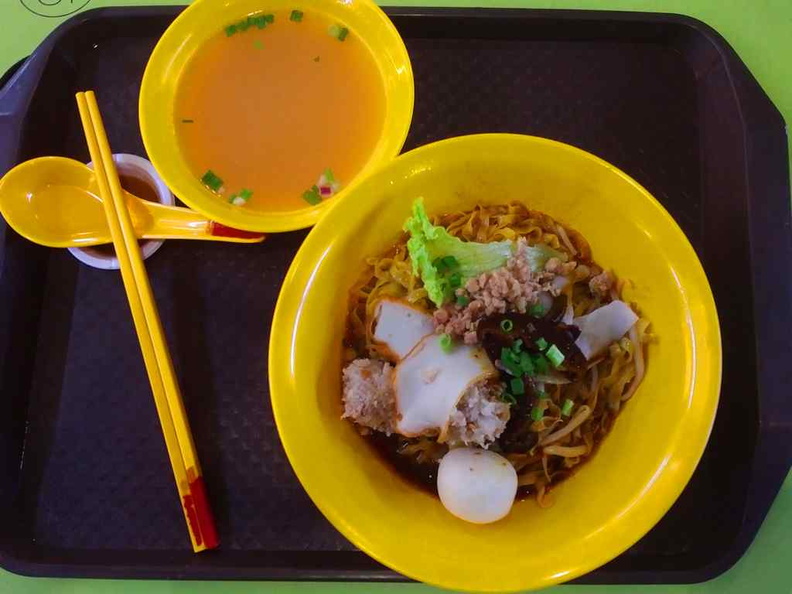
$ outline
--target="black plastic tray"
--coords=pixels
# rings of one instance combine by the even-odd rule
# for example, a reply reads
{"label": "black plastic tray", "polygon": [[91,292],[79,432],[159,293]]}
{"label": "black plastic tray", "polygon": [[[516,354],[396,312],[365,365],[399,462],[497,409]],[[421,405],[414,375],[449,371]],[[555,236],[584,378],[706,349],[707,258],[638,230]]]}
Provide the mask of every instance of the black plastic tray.
{"label": "black plastic tray", "polygon": [[[697,250],[711,281],[721,317],[724,349],[723,393],[710,444],[693,479],[671,511],[645,538],[612,562],[577,581],[588,583],[676,583],[706,580],[724,571],[742,555],[754,536],[788,470],[792,456],[792,416],[789,329],[792,325],[792,253],[786,135],[782,118],[726,42],[707,26],[686,17],[650,14],[508,10],[393,9],[389,11],[407,43],[417,80],[415,117],[406,148],[466,132],[507,131],[546,136],[579,146],[619,166],[648,188],[676,218]],[[296,481],[279,443],[268,404],[267,359],[268,328],[281,278],[306,233],[278,234],[257,247],[171,241],[147,263],[186,401],[222,541],[221,550],[195,556],[190,549],[119,275],[81,266],[64,251],[40,248],[1,228],[0,245],[0,566],[28,575],[256,579],[403,579],[361,554],[323,519]],[[144,154],[136,117],[139,82],[149,53],[179,8],[130,8],[89,11],[69,21],[53,33],[9,81],[0,95],[0,173],[23,159],[52,154],[88,159],[73,96],[78,89],[96,89],[114,150]]]}

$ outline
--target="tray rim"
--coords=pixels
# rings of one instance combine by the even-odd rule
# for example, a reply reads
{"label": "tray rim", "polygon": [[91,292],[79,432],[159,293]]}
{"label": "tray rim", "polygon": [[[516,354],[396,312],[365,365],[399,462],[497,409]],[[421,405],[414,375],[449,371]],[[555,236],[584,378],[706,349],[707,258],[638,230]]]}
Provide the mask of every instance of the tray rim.
{"label": "tray rim", "polygon": [[[594,22],[605,20],[678,26],[702,37],[715,49],[731,83],[744,122],[753,120],[759,128],[754,140],[744,127],[745,144],[769,145],[776,150],[773,166],[776,174],[783,169],[786,178],[762,184],[749,178],[747,185],[747,202],[752,203],[752,182],[769,190],[789,189],[788,149],[785,119],[728,42],[717,30],[697,18],[677,13],[564,9],[431,7],[393,7],[385,5],[383,9],[391,16],[431,18],[512,18]],[[783,376],[772,377],[773,372],[785,371],[781,361],[763,368],[757,355],[757,392],[760,398],[759,433],[753,461],[762,454],[771,461],[753,475],[773,483],[759,493],[749,493],[746,509],[752,500],[762,508],[759,513],[746,517],[729,553],[696,570],[675,570],[662,573],[678,578],[672,581],[647,579],[647,571],[619,572],[620,580],[602,579],[595,572],[571,582],[588,584],[695,583],[711,579],[730,569],[743,555],[753,540],[792,463],[792,410],[784,411],[780,419],[770,418],[761,395],[767,391],[775,392],[771,408],[778,413]],[[161,578],[200,579],[370,581],[410,581],[386,568],[360,570],[327,568],[294,576],[295,569],[268,568],[266,577],[255,567],[188,565],[177,573],[121,563],[110,566],[90,563],[40,563],[13,557],[0,548],[0,567],[19,575],[49,577]],[[0,106],[7,102],[10,108],[0,111],[0,172],[5,172],[18,158],[23,115],[27,110],[52,52],[60,38],[88,21],[120,17],[119,13],[135,16],[175,16],[186,6],[125,6],[95,8],[75,14],[55,28],[29,56],[11,67],[2,78],[6,84],[0,88]],[[752,292],[765,285],[755,268],[757,244],[767,245],[770,235],[777,238],[780,225],[786,245],[787,263],[792,263],[792,226],[788,203],[775,225],[776,234],[763,235],[749,207],[749,253],[753,275]],[[772,302],[779,303],[784,296],[789,296],[783,312],[787,321],[792,322],[792,266],[776,265],[771,269],[788,273],[781,278],[785,285]],[[765,333],[771,333],[772,325],[754,303],[758,349],[760,322]],[[0,244],[5,240],[5,224],[0,226]],[[24,79],[28,82],[20,91],[12,88]],[[779,136],[783,138],[783,151],[778,141]],[[753,101],[749,111],[744,104]],[[772,343],[779,342],[775,332]],[[768,214],[761,221],[768,223]],[[222,575],[232,571],[234,576]]]}

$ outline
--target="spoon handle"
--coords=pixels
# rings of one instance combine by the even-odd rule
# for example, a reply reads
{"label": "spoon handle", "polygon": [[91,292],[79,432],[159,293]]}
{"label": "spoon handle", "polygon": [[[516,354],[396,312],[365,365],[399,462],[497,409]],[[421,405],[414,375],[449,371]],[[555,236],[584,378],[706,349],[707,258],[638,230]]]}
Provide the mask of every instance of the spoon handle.
{"label": "spoon handle", "polygon": [[253,243],[264,241],[264,234],[234,229],[209,220],[198,213],[187,208],[168,206],[141,200],[126,192],[127,204],[133,207],[129,209],[133,214],[133,222],[137,236],[148,239],[189,239],[245,243]]}

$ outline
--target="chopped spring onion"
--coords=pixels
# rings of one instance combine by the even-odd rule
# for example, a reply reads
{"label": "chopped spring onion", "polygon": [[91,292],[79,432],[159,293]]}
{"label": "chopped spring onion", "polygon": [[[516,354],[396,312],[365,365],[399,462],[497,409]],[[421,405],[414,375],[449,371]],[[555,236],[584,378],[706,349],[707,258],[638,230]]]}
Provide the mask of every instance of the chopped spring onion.
{"label": "chopped spring onion", "polygon": [[225,34],[229,37],[239,32],[243,32],[255,25],[259,29],[265,28],[268,23],[272,23],[274,20],[274,15],[271,14],[267,15],[257,14],[259,15],[251,15],[235,23],[225,27]]}
{"label": "chopped spring onion", "polygon": [[502,320],[500,323],[500,327],[504,332],[508,333],[512,332],[514,328],[514,324],[513,321],[507,318],[507,319]]}
{"label": "chopped spring onion", "polygon": [[531,419],[536,422],[541,421],[544,416],[544,407],[537,405],[532,407],[531,412]]}
{"label": "chopped spring onion", "polygon": [[533,362],[531,358],[528,353],[523,351],[519,355],[519,364],[521,369],[524,374],[530,376],[535,373],[535,367]]}
{"label": "chopped spring onion", "polygon": [[439,344],[442,351],[447,354],[453,350],[453,340],[449,334],[442,334],[439,339]]}
{"label": "chopped spring onion", "polygon": [[502,366],[507,372],[516,377],[523,375],[519,359],[510,349],[504,347],[501,351],[500,361]]}
{"label": "chopped spring onion", "polygon": [[448,256],[438,258],[433,261],[433,265],[437,270],[440,274],[447,272],[453,271],[459,269],[459,264],[457,260],[454,256]]}
{"label": "chopped spring onion", "polygon": [[563,404],[561,410],[561,414],[566,417],[570,415],[574,405],[574,402],[570,399],[566,399]]}
{"label": "chopped spring onion", "polygon": [[504,402],[508,403],[509,404],[514,404],[518,403],[514,395],[505,390],[501,393],[500,399]]}
{"label": "chopped spring onion", "polygon": [[512,344],[512,349],[515,353],[519,353],[522,348],[523,344],[523,340],[522,339],[518,339]]}
{"label": "chopped spring onion", "polygon": [[312,188],[304,192],[302,196],[305,201],[311,205],[315,205],[319,204],[322,200],[318,187],[315,184]]}
{"label": "chopped spring onion", "polygon": [[529,308],[528,312],[531,316],[536,317],[541,317],[545,312],[545,308],[540,304],[535,304]]}
{"label": "chopped spring onion", "polygon": [[454,289],[460,288],[462,285],[462,278],[461,274],[457,272],[454,272],[448,276],[448,281],[451,288]]}
{"label": "chopped spring onion", "polygon": [[328,30],[328,33],[339,41],[344,41],[349,33],[348,29],[337,24],[333,24]]}
{"label": "chopped spring onion", "polygon": [[554,367],[560,366],[563,362],[565,358],[564,354],[558,348],[554,343],[546,352],[546,355],[550,362]]}
{"label": "chopped spring onion", "polygon": [[327,183],[332,184],[337,181],[332,170],[333,169],[328,168],[324,170],[323,174],[327,182]]}
{"label": "chopped spring onion", "polygon": [[549,365],[548,358],[541,354],[533,357],[532,361],[537,373],[542,374],[548,373]]}
{"label": "chopped spring onion", "polygon": [[541,337],[535,341],[536,346],[541,350],[543,350],[547,349],[548,345],[547,341],[543,338]]}
{"label": "chopped spring onion", "polygon": [[537,391],[536,394],[538,399],[545,399],[549,398],[547,392],[543,391]]}
{"label": "chopped spring onion", "polygon": [[237,206],[241,206],[247,203],[250,198],[253,194],[252,190],[246,189],[242,189],[239,193],[233,194],[229,200],[229,202]]}
{"label": "chopped spring onion", "polygon": [[212,170],[207,170],[207,172],[202,176],[201,180],[204,185],[215,192],[219,192],[223,186],[223,180],[216,175]]}
{"label": "chopped spring onion", "polygon": [[449,255],[442,258],[441,260],[448,270],[459,270],[459,262],[453,255]]}
{"label": "chopped spring onion", "polygon": [[290,14],[289,20],[293,22],[301,22],[302,20],[304,15],[302,11],[298,10],[292,10]]}
{"label": "chopped spring onion", "polygon": [[465,307],[466,306],[470,303],[470,299],[468,296],[464,295],[458,295],[456,298],[456,304],[461,307]]}
{"label": "chopped spring onion", "polygon": [[512,393],[516,396],[525,395],[525,386],[524,382],[522,378],[517,377],[510,380],[510,388]]}

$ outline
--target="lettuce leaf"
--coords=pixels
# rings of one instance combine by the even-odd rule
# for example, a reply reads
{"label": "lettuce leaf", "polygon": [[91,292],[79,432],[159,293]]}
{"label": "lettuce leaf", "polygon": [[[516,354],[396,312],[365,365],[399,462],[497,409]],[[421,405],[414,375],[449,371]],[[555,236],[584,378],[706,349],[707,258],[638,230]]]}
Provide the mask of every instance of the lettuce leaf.
{"label": "lettuce leaf", "polygon": [[[421,278],[431,301],[439,307],[453,296],[453,290],[450,286],[447,278],[437,269],[436,262],[443,257],[452,256],[458,264],[456,270],[463,278],[463,287],[466,280],[505,265],[508,259],[513,254],[514,242],[506,241],[485,243],[467,242],[452,236],[442,227],[433,225],[426,213],[422,197],[413,203],[412,215],[406,222],[404,228],[410,235],[407,245],[412,263],[413,272]],[[526,255],[533,272],[541,271],[550,257],[563,257],[560,253],[544,245],[526,247]]]}
{"label": "lettuce leaf", "polygon": [[557,258],[564,262],[568,259],[566,255],[544,244],[536,244],[535,246],[525,246],[525,255],[528,262],[530,270],[535,273],[539,272],[543,270],[548,260],[553,257]]}

